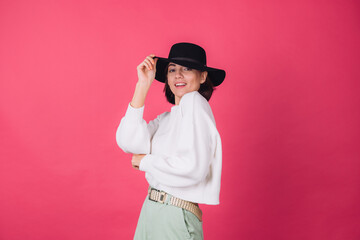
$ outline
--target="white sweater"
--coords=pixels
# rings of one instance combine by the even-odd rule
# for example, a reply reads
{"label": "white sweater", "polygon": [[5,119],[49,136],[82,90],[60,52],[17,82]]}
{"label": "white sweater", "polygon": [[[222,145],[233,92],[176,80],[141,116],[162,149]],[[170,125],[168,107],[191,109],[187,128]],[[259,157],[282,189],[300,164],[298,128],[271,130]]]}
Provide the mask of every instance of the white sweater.
{"label": "white sweater", "polygon": [[181,99],[180,104],[172,107],[170,112],[165,112],[158,116],[147,124],[143,117],[144,106],[140,108],[134,108],[129,104],[125,115],[122,119],[116,133],[116,139],[119,146],[125,153],[146,154],[140,164],[139,169],[146,172],[145,176],[150,186],[169,193],[179,198],[193,202],[205,204],[219,204],[219,197],[221,177],[222,159],[222,154],[221,139],[216,127],[214,118],[208,101],[200,94],[196,90],[184,95]]}

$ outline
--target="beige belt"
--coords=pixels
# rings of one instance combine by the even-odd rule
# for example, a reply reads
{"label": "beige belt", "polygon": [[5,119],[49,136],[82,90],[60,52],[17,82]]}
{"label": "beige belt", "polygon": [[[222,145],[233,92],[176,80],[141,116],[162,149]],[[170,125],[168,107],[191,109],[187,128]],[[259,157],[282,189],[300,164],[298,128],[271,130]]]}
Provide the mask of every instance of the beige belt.
{"label": "beige belt", "polygon": [[195,215],[199,220],[200,221],[202,221],[202,212],[197,203],[195,203],[180,199],[173,196],[165,192],[149,187],[149,200],[150,200],[161,203],[167,203],[174,206],[182,208],[189,211]]}

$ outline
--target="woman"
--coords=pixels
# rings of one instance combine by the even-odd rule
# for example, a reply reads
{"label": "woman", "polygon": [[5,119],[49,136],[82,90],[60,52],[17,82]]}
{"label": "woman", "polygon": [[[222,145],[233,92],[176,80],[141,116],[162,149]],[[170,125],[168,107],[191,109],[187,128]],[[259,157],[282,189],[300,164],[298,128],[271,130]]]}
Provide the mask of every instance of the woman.
{"label": "woman", "polygon": [[[219,204],[219,199],[222,157],[221,139],[215,125],[215,121],[208,101],[212,95],[213,87],[221,84],[225,77],[225,71],[220,69],[206,67],[206,53],[200,46],[190,43],[177,43],[172,46],[168,58],[163,58],[152,55],[147,56],[144,61],[137,66],[138,79],[132,100],[128,106],[126,114],[121,121],[116,134],[117,143],[125,152],[133,154],[132,161],[132,167],[145,172],[145,176],[149,184],[149,190],[141,211],[134,239],[203,239],[202,214],[198,204]],[[145,97],[154,79],[165,83],[164,91],[168,101],[173,104],[170,111],[161,114],[147,124],[143,117]]]}

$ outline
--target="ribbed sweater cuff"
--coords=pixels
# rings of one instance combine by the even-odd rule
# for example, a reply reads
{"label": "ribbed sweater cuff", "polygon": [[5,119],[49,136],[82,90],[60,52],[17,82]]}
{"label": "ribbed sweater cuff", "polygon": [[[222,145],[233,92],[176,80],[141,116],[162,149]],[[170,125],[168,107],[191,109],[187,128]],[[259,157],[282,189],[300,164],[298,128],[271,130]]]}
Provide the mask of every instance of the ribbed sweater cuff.
{"label": "ribbed sweater cuff", "polygon": [[125,116],[132,122],[139,122],[143,119],[144,107],[145,106],[139,107],[141,108],[136,108],[132,107],[130,103],[129,104]]}

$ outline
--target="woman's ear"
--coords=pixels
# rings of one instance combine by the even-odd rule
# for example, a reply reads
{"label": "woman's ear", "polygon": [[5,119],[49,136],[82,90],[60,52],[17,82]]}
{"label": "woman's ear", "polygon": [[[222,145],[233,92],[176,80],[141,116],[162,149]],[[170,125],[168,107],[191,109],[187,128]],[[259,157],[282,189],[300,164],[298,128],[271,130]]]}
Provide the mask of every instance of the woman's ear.
{"label": "woman's ear", "polygon": [[200,83],[203,84],[206,80],[208,73],[207,71],[203,71],[202,73],[201,71],[201,78]]}

